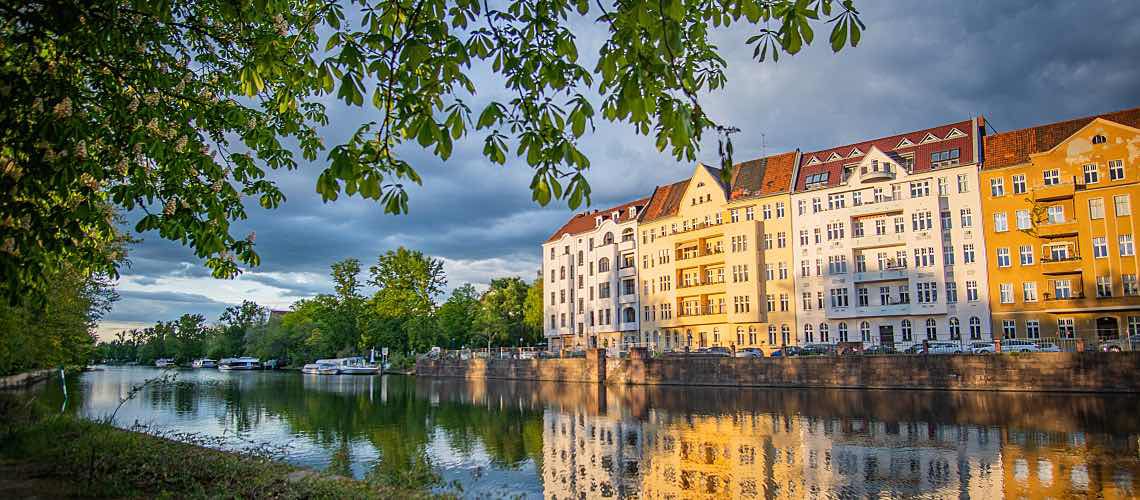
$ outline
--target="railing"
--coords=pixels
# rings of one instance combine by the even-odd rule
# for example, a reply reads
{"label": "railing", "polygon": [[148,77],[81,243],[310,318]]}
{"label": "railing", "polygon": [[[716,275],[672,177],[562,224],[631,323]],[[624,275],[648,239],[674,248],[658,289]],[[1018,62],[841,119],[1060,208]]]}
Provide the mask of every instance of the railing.
{"label": "railing", "polygon": [[721,279],[711,280],[699,280],[696,282],[687,284],[683,283],[679,284],[677,288],[680,289],[692,288],[702,286],[721,284],[725,284],[726,280],[722,278]]}
{"label": "railing", "polygon": [[723,249],[713,249],[709,250],[707,249],[704,251],[699,251],[687,256],[681,252],[676,252],[675,261],[681,261],[694,259],[704,257],[719,255],[721,255],[725,253]]}
{"label": "railing", "polygon": [[683,309],[680,310],[678,317],[685,317],[708,316],[722,314],[727,314],[727,307],[715,306],[709,306],[699,306],[695,308],[691,308],[687,311]]}

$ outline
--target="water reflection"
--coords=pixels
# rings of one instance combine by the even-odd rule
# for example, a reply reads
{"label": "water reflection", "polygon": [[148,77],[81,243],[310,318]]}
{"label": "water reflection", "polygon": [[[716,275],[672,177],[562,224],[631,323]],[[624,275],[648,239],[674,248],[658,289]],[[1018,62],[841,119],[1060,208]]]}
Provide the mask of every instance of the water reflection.
{"label": "water reflection", "polygon": [[[1023,498],[1083,496],[1130,498],[1137,494],[1136,474],[1140,471],[1140,399],[1123,396],[644,387],[605,388],[593,385],[389,377],[307,376],[294,373],[226,373],[204,370],[182,372],[179,384],[149,389],[119,410],[119,425],[141,421],[182,431],[235,438],[234,443],[271,442],[285,447],[292,462],[347,475],[410,486],[463,484],[462,495],[568,498],[699,498],[998,497]],[[89,373],[71,383],[72,407],[89,417],[109,414],[129,387],[158,372],[137,368]],[[60,390],[49,386],[43,396],[50,401]]]}

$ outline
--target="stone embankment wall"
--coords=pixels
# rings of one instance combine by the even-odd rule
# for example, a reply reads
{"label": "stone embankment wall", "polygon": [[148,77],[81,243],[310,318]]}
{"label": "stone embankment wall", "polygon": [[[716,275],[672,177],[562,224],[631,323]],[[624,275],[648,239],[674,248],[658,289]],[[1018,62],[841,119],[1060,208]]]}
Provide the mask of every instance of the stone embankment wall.
{"label": "stone embankment wall", "polygon": [[635,349],[627,359],[606,359],[600,350],[589,351],[587,358],[519,360],[502,359],[456,360],[424,360],[417,364],[416,375],[432,377],[461,377],[469,379],[503,379],[606,383],[610,385],[673,385],[747,387],[799,387],[1024,391],[1121,392],[1140,393],[1140,352],[1113,353],[1090,352],[1074,353],[1041,353],[1010,355],[922,355],[779,358],[651,357]]}
{"label": "stone embankment wall", "polygon": [[59,371],[55,369],[43,369],[2,377],[0,377],[0,389],[13,389],[22,388],[47,379]]}

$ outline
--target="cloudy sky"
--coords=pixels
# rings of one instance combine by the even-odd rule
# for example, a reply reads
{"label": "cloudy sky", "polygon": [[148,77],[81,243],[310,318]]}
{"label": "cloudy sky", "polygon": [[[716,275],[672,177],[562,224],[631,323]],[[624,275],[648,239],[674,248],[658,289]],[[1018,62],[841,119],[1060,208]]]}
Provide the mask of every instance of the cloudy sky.
{"label": "cloudy sky", "polygon": [[[737,161],[793,149],[818,149],[984,115],[996,131],[1002,131],[1140,105],[1140,1],[1091,2],[1026,0],[993,2],[857,1],[868,28],[860,46],[834,55],[827,46],[825,28],[817,28],[817,45],[777,63],[756,63],[744,42],[751,33],[746,25],[718,32],[716,40],[729,64],[727,89],[702,97],[703,106],[714,118],[741,128],[736,140]],[[215,320],[226,306],[248,299],[283,310],[296,299],[331,291],[327,266],[337,260],[355,256],[367,267],[383,252],[404,244],[444,260],[450,289],[465,283],[486,284],[492,276],[517,275],[532,279],[539,265],[539,244],[571,214],[564,204],[539,207],[531,201],[528,186],[531,174],[525,163],[511,158],[506,166],[492,165],[481,157],[481,135],[473,135],[444,163],[414,148],[403,149],[425,181],[412,191],[409,216],[384,215],[379,205],[353,198],[325,204],[313,190],[321,162],[275,178],[289,199],[281,208],[269,212],[252,204],[236,235],[255,230],[263,264],[234,280],[214,280],[186,248],[146,233],[134,248],[117,288],[122,297],[104,321],[102,331],[175,318],[188,311]],[[588,177],[593,189],[593,207],[600,208],[650,194],[654,186],[687,177],[692,167],[654,149],[652,139],[637,135],[626,125],[601,124],[581,144],[593,165]],[[377,118],[372,111],[333,106],[325,144],[343,139],[358,123]],[[588,22],[576,21],[573,27],[587,68],[606,32]],[[475,71],[479,95],[471,102],[473,110],[502,93],[487,72]],[[716,162],[715,143],[700,155],[707,162]]]}

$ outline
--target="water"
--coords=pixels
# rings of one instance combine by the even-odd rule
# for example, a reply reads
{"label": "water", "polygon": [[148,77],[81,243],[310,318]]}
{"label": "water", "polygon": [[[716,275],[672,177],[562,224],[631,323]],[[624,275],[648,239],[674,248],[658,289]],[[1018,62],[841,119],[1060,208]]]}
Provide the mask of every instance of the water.
{"label": "water", "polygon": [[[116,424],[126,427],[138,423],[161,429],[225,438],[218,446],[241,449],[261,442],[280,446],[291,463],[341,474],[423,485],[432,469],[442,480],[433,488],[466,496],[546,498],[670,497],[841,498],[863,497],[984,498],[1100,497],[1133,498],[1140,494],[1140,399],[1130,396],[902,391],[798,390],[656,387],[602,388],[595,385],[366,376],[319,376],[288,372],[220,372],[216,370],[182,370],[175,385],[149,387],[118,409]],[[124,367],[82,374],[69,381],[69,410],[92,418],[110,415],[130,388],[160,373],[156,368]],[[62,393],[57,381],[40,388],[42,399],[59,405]]]}

